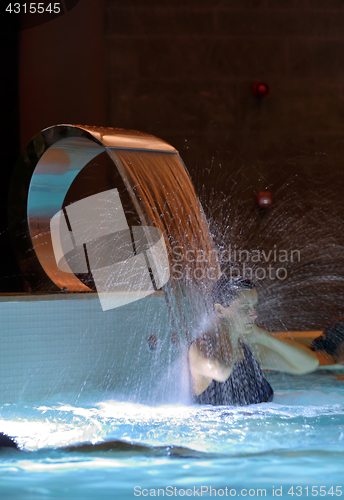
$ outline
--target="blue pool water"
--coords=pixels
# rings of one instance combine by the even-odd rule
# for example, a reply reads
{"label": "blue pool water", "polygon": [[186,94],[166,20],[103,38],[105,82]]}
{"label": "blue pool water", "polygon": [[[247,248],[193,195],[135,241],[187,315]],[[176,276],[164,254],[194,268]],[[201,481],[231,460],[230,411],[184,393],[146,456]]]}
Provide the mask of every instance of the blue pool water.
{"label": "blue pool water", "polygon": [[[93,394],[73,405],[65,403],[72,398],[67,394],[61,394],[46,402],[1,405],[0,430],[15,437],[23,451],[6,450],[0,451],[0,498],[26,499],[111,499],[164,497],[168,498],[195,497],[212,498],[240,496],[267,498],[280,498],[313,497],[336,498],[344,495],[344,382],[336,377],[337,372],[320,371],[301,377],[272,373],[267,375],[276,393],[273,403],[238,408],[177,405],[149,406],[116,400],[113,394],[101,401]],[[90,443],[113,442],[101,448],[73,449],[62,448],[86,442]]]}

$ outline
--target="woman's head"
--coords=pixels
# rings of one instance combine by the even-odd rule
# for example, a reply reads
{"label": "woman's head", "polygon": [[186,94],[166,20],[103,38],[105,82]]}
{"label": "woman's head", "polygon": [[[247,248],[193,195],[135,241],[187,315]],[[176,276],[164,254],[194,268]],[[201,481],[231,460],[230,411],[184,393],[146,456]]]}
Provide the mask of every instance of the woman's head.
{"label": "woman's head", "polygon": [[226,277],[225,275],[222,275],[213,287],[211,296],[213,307],[217,303],[222,305],[223,307],[227,307],[245,290],[255,290],[255,285],[250,280],[242,278],[237,278],[235,279]]}
{"label": "woman's head", "polygon": [[333,319],[329,325],[323,330],[323,335],[313,340],[311,348],[316,351],[323,350],[335,358],[340,356],[340,352],[342,348],[344,340],[344,317],[338,317]]}
{"label": "woman's head", "polygon": [[253,283],[246,279],[242,278],[232,279],[223,275],[216,283],[212,291],[212,302],[216,315],[221,318],[226,319],[232,323],[237,328],[243,331],[252,327],[257,317],[256,306],[257,308],[257,292]]}

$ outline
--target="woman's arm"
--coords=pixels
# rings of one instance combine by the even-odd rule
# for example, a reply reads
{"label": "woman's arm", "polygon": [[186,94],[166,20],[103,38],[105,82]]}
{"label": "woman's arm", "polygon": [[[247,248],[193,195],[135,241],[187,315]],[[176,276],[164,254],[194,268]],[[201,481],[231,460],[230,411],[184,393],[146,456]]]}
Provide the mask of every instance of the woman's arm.
{"label": "woman's arm", "polygon": [[234,364],[234,358],[232,345],[229,339],[223,338],[220,340],[215,335],[212,337],[206,336],[193,342],[189,349],[189,362],[193,392],[195,396],[201,394],[210,384],[212,380],[223,382],[229,378]]}
{"label": "woman's arm", "polygon": [[301,345],[297,346],[293,343],[280,340],[274,337],[267,331],[253,324],[253,330],[252,334],[245,336],[244,342],[247,343],[253,352],[262,369],[276,370],[296,374],[303,374],[316,370],[319,364],[319,360],[313,352],[306,347]]}
{"label": "woman's arm", "polygon": [[208,378],[211,380],[216,380],[222,382],[228,379],[232,370],[233,363],[232,362],[231,347],[229,346],[226,354],[224,346],[220,347],[217,343],[212,342],[209,340],[199,339],[192,343],[189,349],[189,355],[190,367],[193,374],[198,374]]}

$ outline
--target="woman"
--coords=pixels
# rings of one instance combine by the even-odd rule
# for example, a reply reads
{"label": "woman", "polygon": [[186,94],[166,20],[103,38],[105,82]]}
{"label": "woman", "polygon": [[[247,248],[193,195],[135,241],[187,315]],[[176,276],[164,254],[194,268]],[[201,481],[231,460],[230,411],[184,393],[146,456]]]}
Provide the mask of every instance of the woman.
{"label": "woman", "polygon": [[262,369],[277,370],[289,373],[300,374],[313,371],[318,367],[319,361],[312,351],[302,346],[296,346],[286,341],[278,340],[269,333],[255,324],[257,317],[257,292],[253,283],[245,279],[230,279],[223,275],[214,286],[212,293],[212,300],[214,311],[214,321],[211,329],[189,346],[187,357],[190,375],[191,387],[195,402],[202,404],[223,405],[244,405],[271,401],[273,397],[273,390],[262,373]]}

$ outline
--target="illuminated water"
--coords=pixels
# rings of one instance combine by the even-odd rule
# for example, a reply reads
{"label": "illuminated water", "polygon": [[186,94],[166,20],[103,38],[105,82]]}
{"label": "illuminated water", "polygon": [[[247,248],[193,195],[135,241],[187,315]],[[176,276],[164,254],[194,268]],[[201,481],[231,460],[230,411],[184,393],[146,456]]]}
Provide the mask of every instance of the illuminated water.
{"label": "illuminated water", "polygon": [[[0,484],[1,498],[28,499],[66,498],[71,499],[99,499],[132,498],[157,495],[174,498],[183,496],[210,497],[205,487],[212,488],[212,497],[241,496],[247,495],[274,498],[273,491],[282,486],[282,498],[293,498],[289,493],[291,485],[303,497],[313,496],[319,488],[312,490],[312,486],[325,486],[325,499],[340,496],[340,489],[329,489],[343,484],[344,432],[344,382],[333,372],[318,372],[302,377],[289,376],[273,373],[267,375],[277,394],[273,403],[238,408],[172,405],[154,407],[117,401],[112,398],[99,402],[96,396],[69,406],[71,395],[60,395],[51,400],[34,404],[13,404],[1,406],[0,430],[16,437],[23,451],[3,450],[0,457]],[[120,440],[102,449],[70,450],[60,448],[85,442],[96,443]],[[177,489],[165,489],[169,486]]]}

